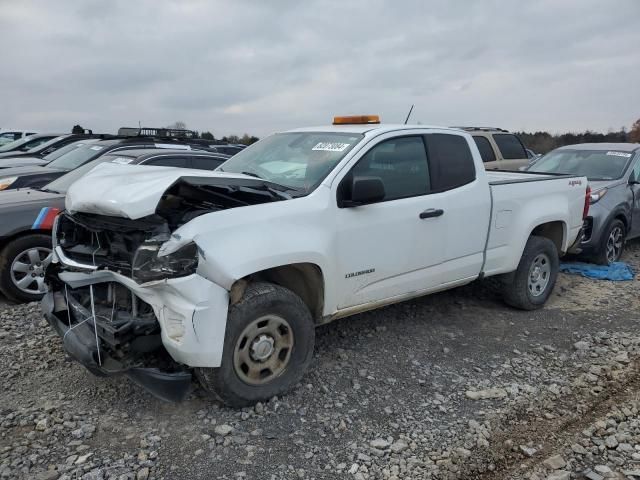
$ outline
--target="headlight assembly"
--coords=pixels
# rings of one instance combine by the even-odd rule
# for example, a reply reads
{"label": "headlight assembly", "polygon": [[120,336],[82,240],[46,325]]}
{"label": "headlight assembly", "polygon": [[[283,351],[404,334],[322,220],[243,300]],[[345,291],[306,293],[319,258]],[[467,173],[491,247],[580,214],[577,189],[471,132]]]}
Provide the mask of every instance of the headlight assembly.
{"label": "headlight assembly", "polygon": [[144,243],[137,249],[133,259],[132,276],[134,280],[141,283],[169,278],[186,276],[195,273],[198,263],[198,253],[197,246],[192,242],[186,245],[174,252],[166,256],[158,257],[158,253],[161,243],[156,242],[152,243]]}
{"label": "headlight assembly", "polygon": [[18,178],[19,177],[15,176],[13,177],[8,177],[0,179],[0,190],[4,190],[6,189],[14,183]]}
{"label": "headlight assembly", "polygon": [[594,204],[596,203],[604,197],[607,192],[607,188],[603,188],[599,190],[590,194],[590,204]]}

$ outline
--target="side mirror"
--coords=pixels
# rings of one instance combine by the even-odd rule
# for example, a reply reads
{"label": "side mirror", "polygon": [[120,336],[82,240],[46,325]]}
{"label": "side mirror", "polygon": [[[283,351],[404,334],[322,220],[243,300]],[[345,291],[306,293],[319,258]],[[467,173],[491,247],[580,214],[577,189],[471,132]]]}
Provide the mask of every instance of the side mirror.
{"label": "side mirror", "polygon": [[351,191],[351,198],[343,201],[343,207],[353,207],[376,202],[383,200],[385,196],[385,189],[382,180],[378,177],[354,177],[352,182]]}

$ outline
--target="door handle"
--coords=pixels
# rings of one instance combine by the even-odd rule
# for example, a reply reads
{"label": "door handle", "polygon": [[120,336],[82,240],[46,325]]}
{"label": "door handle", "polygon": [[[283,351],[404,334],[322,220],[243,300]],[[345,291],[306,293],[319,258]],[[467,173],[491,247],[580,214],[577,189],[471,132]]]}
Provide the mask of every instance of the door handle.
{"label": "door handle", "polygon": [[422,219],[438,217],[443,215],[444,211],[443,209],[427,209],[419,214],[419,218]]}

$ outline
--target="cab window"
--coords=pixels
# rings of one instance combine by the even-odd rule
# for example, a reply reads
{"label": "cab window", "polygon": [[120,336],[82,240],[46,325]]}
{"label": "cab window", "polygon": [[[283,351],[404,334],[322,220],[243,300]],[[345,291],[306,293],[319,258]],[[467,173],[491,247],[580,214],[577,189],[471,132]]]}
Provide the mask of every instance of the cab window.
{"label": "cab window", "polygon": [[349,199],[351,185],[354,177],[376,177],[381,179],[385,190],[385,197],[382,201],[389,201],[404,198],[425,195],[430,191],[430,178],[426,152],[422,136],[410,136],[386,140],[376,145],[363,156],[341,183],[341,198],[345,200]]}

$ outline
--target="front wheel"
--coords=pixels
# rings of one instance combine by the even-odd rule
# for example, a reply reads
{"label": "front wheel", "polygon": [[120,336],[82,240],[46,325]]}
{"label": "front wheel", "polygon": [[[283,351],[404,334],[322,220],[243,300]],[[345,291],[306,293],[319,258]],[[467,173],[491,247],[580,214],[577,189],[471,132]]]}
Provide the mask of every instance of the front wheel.
{"label": "front wheel", "polygon": [[298,296],[288,289],[271,283],[254,283],[249,285],[240,301],[229,308],[221,366],[217,368],[196,368],[195,373],[203,387],[229,406],[238,408],[254,404],[285,392],[300,381],[312,358],[315,336],[315,326],[308,308]]}
{"label": "front wheel", "polygon": [[531,236],[528,240],[516,271],[506,275],[503,280],[503,292],[505,302],[513,307],[524,310],[532,310],[541,308],[546,302],[554,287],[557,278],[559,266],[559,259],[557,249],[554,243],[545,237]]}

